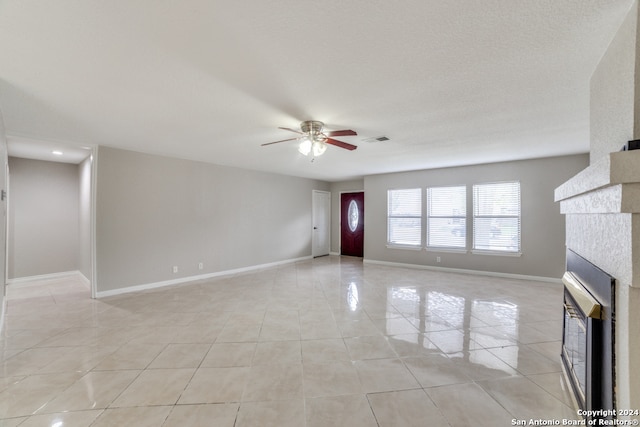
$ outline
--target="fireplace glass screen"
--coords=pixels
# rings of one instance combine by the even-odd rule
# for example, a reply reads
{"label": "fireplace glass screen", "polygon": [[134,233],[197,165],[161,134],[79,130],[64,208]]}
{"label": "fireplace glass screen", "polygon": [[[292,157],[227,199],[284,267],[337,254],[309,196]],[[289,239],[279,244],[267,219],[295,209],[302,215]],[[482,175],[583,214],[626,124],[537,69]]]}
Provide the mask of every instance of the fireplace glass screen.
{"label": "fireplace glass screen", "polygon": [[571,374],[578,393],[577,397],[582,407],[586,397],[587,377],[587,323],[584,315],[568,292],[565,291],[564,332],[564,337],[563,356],[569,372]]}

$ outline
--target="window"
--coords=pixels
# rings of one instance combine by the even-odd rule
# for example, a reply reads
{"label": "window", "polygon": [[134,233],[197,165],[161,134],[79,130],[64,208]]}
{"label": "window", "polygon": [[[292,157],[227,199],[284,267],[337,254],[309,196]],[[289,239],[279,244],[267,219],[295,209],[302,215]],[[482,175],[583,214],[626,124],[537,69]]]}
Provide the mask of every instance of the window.
{"label": "window", "polygon": [[347,218],[348,216],[348,225],[351,232],[355,232],[359,224],[359,212],[356,200],[352,200],[349,204]]}
{"label": "window", "polygon": [[473,238],[475,250],[520,253],[521,222],[520,187],[520,182],[503,182],[499,183],[478,184],[473,186],[474,215],[473,220]]}
{"label": "window", "polygon": [[450,187],[437,187],[427,188],[427,247],[452,248],[466,248],[466,186],[452,186]]}
{"label": "window", "polygon": [[422,229],[422,191],[420,188],[410,189],[388,190],[388,234],[387,241],[389,245],[411,246],[420,247],[422,243],[421,241]]}

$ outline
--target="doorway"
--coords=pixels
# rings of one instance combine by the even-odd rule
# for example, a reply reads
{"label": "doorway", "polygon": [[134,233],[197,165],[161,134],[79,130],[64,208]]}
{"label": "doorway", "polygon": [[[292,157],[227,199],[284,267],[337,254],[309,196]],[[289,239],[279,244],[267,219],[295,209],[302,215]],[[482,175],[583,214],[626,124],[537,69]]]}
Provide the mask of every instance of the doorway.
{"label": "doorway", "polygon": [[312,220],[313,224],[312,237],[312,257],[316,257],[329,255],[330,251],[330,236],[331,202],[331,193],[317,190],[313,190],[312,209]]}
{"label": "doorway", "polygon": [[364,229],[364,192],[357,192],[353,193],[341,193],[340,214],[341,218],[340,225],[341,247],[341,255],[363,257]]}
{"label": "doorway", "polygon": [[[95,147],[78,147],[64,144],[10,139],[8,146],[10,169],[11,198],[8,215],[8,284],[24,283],[36,280],[72,276],[77,276],[85,286],[91,289],[91,296],[95,296],[94,241],[94,201]],[[19,150],[24,146],[33,147],[28,154]],[[52,147],[56,148],[58,154],[52,154]]]}

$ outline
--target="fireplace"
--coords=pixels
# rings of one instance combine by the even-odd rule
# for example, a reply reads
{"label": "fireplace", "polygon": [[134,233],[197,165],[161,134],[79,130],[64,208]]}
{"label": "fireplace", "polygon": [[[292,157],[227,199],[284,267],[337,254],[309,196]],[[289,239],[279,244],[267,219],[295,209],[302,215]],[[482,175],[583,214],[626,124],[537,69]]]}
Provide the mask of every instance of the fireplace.
{"label": "fireplace", "polygon": [[598,418],[611,419],[615,408],[615,388],[614,333],[615,323],[614,300],[614,279],[596,266],[569,249],[567,255],[567,271],[563,277],[564,287],[564,317],[562,351],[561,356],[565,373],[572,387],[574,396],[578,405],[584,412],[588,420]]}

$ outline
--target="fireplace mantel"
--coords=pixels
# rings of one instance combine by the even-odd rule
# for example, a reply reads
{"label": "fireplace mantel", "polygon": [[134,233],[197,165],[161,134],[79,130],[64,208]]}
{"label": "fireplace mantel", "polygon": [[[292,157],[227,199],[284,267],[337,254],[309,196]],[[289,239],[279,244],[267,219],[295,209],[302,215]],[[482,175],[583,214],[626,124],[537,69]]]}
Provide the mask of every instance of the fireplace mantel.
{"label": "fireplace mantel", "polygon": [[626,286],[640,287],[640,217],[640,150],[615,152],[598,160],[555,190],[555,200],[560,203],[561,213],[567,215],[567,246],[615,277]]}
{"label": "fireplace mantel", "polygon": [[[631,185],[640,183],[640,150],[624,151],[611,153],[607,156],[603,157],[585,169],[563,184],[555,190],[555,202],[562,202],[573,197],[600,190],[617,185]],[[617,212],[624,212],[624,210],[620,210]]]}

